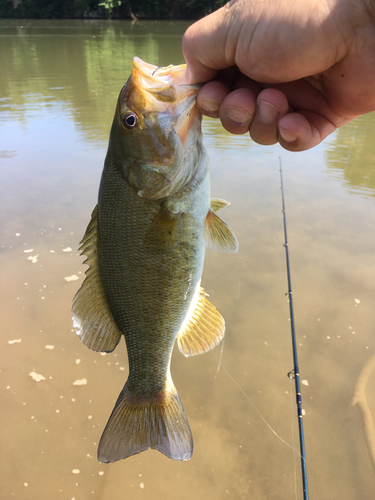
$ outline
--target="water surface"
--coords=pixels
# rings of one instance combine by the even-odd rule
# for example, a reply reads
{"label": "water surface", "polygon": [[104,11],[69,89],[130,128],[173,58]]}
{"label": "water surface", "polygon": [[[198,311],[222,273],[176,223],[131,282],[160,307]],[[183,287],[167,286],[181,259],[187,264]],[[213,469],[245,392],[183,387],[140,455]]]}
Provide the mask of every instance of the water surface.
{"label": "water surface", "polygon": [[[360,373],[375,353],[375,314],[373,305],[375,284],[375,116],[369,115],[348,124],[311,152],[289,154],[277,146],[260,148],[246,136],[231,137],[213,120],[204,120],[203,129],[211,161],[212,195],[232,201],[222,214],[237,235],[241,247],[237,255],[207,253],[202,285],[227,322],[224,346],[204,355],[187,359],[175,351],[172,362],[172,374],[191,425],[196,449],[190,462],[174,462],[153,450],[114,464],[99,464],[95,458],[98,440],[128,373],[126,351],[123,340],[114,353],[106,355],[89,351],[73,332],[70,311],[72,298],[83,278],[85,268],[77,249],[95,203],[109,132],[118,94],[129,75],[133,55],[159,66],[182,63],[181,37],[188,24],[183,22],[25,21],[0,21],[0,89],[1,309],[1,469],[2,498],[106,499],[244,499],[261,500],[301,498],[300,459],[293,449],[298,447],[294,384],[286,375],[293,368],[291,346],[278,164],[279,155],[283,164],[289,243],[302,390],[310,498],[318,499],[371,500],[375,486],[374,471],[366,443],[375,433],[365,432],[359,407],[350,405]],[[370,415],[375,416],[375,374],[370,372],[363,390]]]}

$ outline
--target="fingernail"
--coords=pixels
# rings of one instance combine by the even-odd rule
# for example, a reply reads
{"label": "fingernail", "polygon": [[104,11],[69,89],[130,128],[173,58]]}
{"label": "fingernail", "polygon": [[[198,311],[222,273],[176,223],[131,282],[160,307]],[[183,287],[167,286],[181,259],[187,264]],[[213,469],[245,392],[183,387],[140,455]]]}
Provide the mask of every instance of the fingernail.
{"label": "fingernail", "polygon": [[287,142],[295,142],[298,138],[299,137],[295,134],[283,128],[279,127],[279,132],[283,140]]}
{"label": "fingernail", "polygon": [[210,113],[214,113],[218,112],[219,108],[219,104],[215,101],[209,99],[205,99],[202,103],[201,101],[201,105],[203,109]]}
{"label": "fingernail", "polygon": [[248,123],[251,119],[251,115],[243,108],[236,106],[227,106],[226,109],[226,114],[227,118],[233,122],[238,125],[244,125]]}
{"label": "fingernail", "polygon": [[261,122],[266,125],[271,125],[275,123],[278,119],[280,115],[280,112],[273,105],[266,101],[260,100],[259,99],[258,106],[258,117]]}

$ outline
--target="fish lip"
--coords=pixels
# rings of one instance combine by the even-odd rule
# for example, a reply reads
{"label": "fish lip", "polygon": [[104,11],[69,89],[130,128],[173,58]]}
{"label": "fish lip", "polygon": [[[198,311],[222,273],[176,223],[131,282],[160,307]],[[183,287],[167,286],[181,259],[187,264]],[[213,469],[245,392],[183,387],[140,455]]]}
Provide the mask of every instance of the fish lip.
{"label": "fish lip", "polygon": [[[186,69],[186,65],[159,67],[148,63],[137,57],[133,57],[133,77],[139,92],[145,96],[145,102],[144,111],[147,112],[153,110],[156,114],[165,112],[174,118],[171,124],[174,130],[180,137],[185,142],[186,131],[181,130],[189,117],[196,103],[197,94],[203,85],[202,83],[188,84],[185,77]],[[198,122],[200,127],[200,119],[196,121]]]}
{"label": "fish lip", "polygon": [[[132,74],[134,80],[137,84],[138,90],[142,93],[146,92],[151,97],[162,103],[169,105],[173,105],[178,108],[186,98],[197,94],[203,84],[188,84],[185,77],[186,71],[186,64],[175,66],[171,65],[166,67],[160,67],[147,63],[139,58],[134,56],[133,61],[133,70]],[[175,111],[178,113],[178,109]]]}
{"label": "fish lip", "polygon": [[[136,56],[133,59],[133,68],[134,68],[144,77],[155,82],[156,83],[160,83],[160,79],[154,76],[155,71],[160,68],[156,66],[148,63],[144,61],[140,58]],[[150,71],[146,71],[146,69],[148,70]]]}

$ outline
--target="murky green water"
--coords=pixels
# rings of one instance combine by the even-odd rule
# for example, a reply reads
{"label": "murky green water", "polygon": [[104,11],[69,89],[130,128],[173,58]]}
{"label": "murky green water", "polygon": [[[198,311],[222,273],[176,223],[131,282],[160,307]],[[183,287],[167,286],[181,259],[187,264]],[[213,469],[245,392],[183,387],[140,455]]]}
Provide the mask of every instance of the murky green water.
{"label": "murky green water", "polygon": [[190,422],[196,447],[191,462],[174,462],[153,450],[107,466],[96,461],[97,442],[128,373],[124,342],[112,354],[104,356],[88,350],[73,332],[70,314],[71,302],[86,269],[76,249],[94,206],[117,96],[129,74],[133,55],[159,66],[183,62],[180,44],[187,23],[159,22],[51,22],[0,21],[0,84],[1,316],[1,498],[45,499],[244,499],[261,500],[301,498],[300,459],[291,447],[298,448],[294,385],[286,376],[293,367],[291,349],[278,164],[279,155],[283,163],[289,243],[303,401],[310,498],[317,499],[371,500],[374,496],[375,478],[368,447],[374,439],[375,377],[371,365],[360,382],[363,414],[367,420],[366,433],[360,408],[350,405],[360,373],[375,353],[375,115],[366,116],[340,130],[315,150],[295,155],[276,147],[258,147],[247,137],[228,136],[214,120],[204,120],[205,141],[211,158],[212,194],[232,201],[223,215],[238,237],[241,246],[238,255],[208,253],[202,284],[227,322],[227,331],[219,370],[220,347],[208,354],[187,359],[175,351],[171,371]]}

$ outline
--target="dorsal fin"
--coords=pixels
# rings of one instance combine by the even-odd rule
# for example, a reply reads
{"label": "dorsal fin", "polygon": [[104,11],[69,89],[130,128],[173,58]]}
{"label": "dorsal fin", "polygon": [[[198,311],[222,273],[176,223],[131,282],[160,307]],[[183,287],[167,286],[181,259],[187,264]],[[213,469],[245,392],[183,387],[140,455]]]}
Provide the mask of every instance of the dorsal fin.
{"label": "dorsal fin", "polygon": [[99,271],[97,252],[97,229],[98,207],[96,206],[92,213],[92,218],[87,228],[79,249],[88,258],[83,262],[89,266],[85,273],[86,277],[83,283],[73,299],[72,314],[74,327],[77,334],[85,345],[95,351],[112,352],[121,338],[121,333],[116,324],[109,307],[102,284]]}
{"label": "dorsal fin", "polygon": [[238,241],[232,230],[213,210],[209,209],[205,222],[205,244],[207,248],[219,252],[232,252],[236,253],[238,250]]}
{"label": "dorsal fin", "polygon": [[197,289],[190,308],[177,336],[177,342],[179,350],[186,356],[190,356],[207,352],[219,344],[224,337],[225,331],[225,323],[223,318],[213,305],[206,299],[207,295],[198,283]]}

